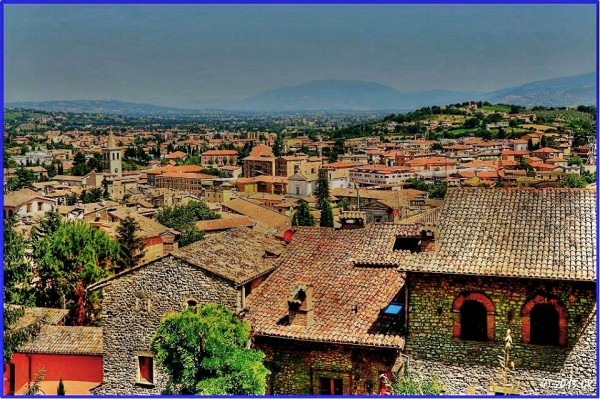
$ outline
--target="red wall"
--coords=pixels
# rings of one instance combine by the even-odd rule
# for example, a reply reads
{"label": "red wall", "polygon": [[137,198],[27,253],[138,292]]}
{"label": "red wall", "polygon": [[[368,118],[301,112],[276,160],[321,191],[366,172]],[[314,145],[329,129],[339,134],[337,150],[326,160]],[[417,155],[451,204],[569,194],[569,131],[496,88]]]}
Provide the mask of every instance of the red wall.
{"label": "red wall", "polygon": [[[57,355],[55,354],[29,354],[15,353],[11,362],[15,364],[15,390],[17,390],[25,384],[34,379],[38,369],[45,368],[46,374],[43,380],[52,381],[57,381],[61,379],[73,381],[103,382],[103,369],[102,356]],[[10,385],[9,378],[9,367],[6,365],[4,377],[4,394],[8,394]]]}

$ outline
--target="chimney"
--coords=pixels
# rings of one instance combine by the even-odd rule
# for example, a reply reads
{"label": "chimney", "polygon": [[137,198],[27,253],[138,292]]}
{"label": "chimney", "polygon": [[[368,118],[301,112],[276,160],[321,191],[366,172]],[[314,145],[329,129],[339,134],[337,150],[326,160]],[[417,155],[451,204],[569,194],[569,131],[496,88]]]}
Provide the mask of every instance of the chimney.
{"label": "chimney", "polygon": [[288,298],[289,320],[290,326],[309,327],[313,322],[313,287],[307,284],[302,283],[298,283]]}

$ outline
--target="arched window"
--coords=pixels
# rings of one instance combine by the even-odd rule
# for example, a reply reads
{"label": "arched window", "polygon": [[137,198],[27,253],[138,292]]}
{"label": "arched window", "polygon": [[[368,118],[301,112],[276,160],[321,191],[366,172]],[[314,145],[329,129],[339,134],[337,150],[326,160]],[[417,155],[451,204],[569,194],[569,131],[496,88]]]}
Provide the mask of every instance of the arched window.
{"label": "arched window", "polygon": [[522,338],[525,343],[541,345],[559,345],[563,346],[567,345],[568,337],[567,321],[568,315],[566,308],[560,300],[541,295],[537,295],[526,303],[521,311],[522,321]]}
{"label": "arched window", "polygon": [[490,299],[484,293],[470,293],[460,295],[454,302],[452,310],[454,314],[453,336],[458,339],[477,341],[493,341],[495,338],[495,307]]}

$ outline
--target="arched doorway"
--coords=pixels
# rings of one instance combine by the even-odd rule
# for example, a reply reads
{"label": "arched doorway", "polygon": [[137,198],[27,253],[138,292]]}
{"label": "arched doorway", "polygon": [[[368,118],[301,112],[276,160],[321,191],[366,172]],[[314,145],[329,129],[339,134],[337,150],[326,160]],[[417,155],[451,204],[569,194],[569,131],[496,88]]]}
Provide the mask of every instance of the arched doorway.
{"label": "arched doorway", "polygon": [[559,345],[559,313],[551,303],[538,303],[531,308],[530,319],[531,326],[530,335],[530,344],[547,345]]}
{"label": "arched doorway", "polygon": [[487,341],[487,310],[483,304],[475,300],[466,300],[462,305],[460,309],[461,329],[461,334],[460,338],[464,340],[483,341]]}

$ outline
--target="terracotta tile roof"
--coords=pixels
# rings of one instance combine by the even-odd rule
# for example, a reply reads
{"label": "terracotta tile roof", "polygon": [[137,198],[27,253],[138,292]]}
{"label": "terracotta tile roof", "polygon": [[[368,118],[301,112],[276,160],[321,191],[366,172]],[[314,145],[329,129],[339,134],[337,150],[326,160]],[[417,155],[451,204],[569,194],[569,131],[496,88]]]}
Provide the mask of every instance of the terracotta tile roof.
{"label": "terracotta tile roof", "polygon": [[278,257],[285,251],[286,243],[269,235],[245,228],[237,228],[228,231],[208,236],[202,240],[184,247],[172,253],[176,257],[196,266],[209,271],[239,285],[243,284],[275,268]]}
{"label": "terracotta tile roof", "polygon": [[185,152],[179,151],[177,151],[166,155],[165,157],[168,159],[177,159],[185,157],[187,155]]}
{"label": "terracotta tile roof", "polygon": [[353,258],[355,265],[382,265],[391,266],[395,265],[411,251],[406,250],[392,251],[395,241],[399,237],[409,237],[420,238],[422,228],[418,225],[396,224],[382,224],[380,225],[371,225],[364,229],[361,244],[357,246]]}
{"label": "terracotta tile roof", "polygon": [[252,148],[250,152],[250,157],[260,157],[264,155],[272,156],[273,158],[273,151],[272,147],[265,145],[257,145]]}
{"label": "terracotta tile roof", "polygon": [[[67,309],[32,307],[23,307],[24,313],[15,323],[15,329],[25,328],[41,320],[45,324],[55,325],[61,322],[65,318],[68,313]],[[20,306],[12,305],[5,305],[13,308],[17,308]]]}
{"label": "terracotta tile roof", "polygon": [[248,217],[242,216],[238,218],[231,218],[208,220],[200,221],[196,222],[196,228],[200,231],[210,231],[230,229],[237,227],[252,227],[256,223],[251,221]]}
{"label": "terracotta tile roof", "polygon": [[63,326],[58,326],[44,325],[40,330],[39,334],[31,341],[20,347],[18,351],[24,353],[61,354],[86,355],[102,355],[103,340],[101,327]]}
{"label": "terracotta tile roof", "polygon": [[[37,198],[44,199],[44,197],[31,189],[23,188],[14,192],[10,192],[4,196],[4,205],[12,207],[18,207],[24,204]],[[52,200],[46,199],[48,201]]]}
{"label": "terracotta tile roof", "polygon": [[[404,276],[393,268],[354,267],[352,261],[352,256],[356,246],[364,236],[364,230],[339,230],[314,227],[310,228],[298,228],[277,269],[258,287],[248,296],[249,310],[247,317],[257,335],[337,343],[402,348],[405,340],[399,331],[385,328],[381,316],[382,309],[389,304],[404,284]],[[313,286],[314,322],[308,326],[287,325],[285,321],[288,314],[288,298],[299,283]],[[356,312],[352,309],[357,305]]]}
{"label": "terracotta tile roof", "polygon": [[237,213],[244,215],[263,224],[271,227],[279,231],[285,230],[291,227],[291,219],[271,209],[253,203],[247,200],[241,198],[237,198],[223,203],[222,206],[230,209]]}
{"label": "terracotta tile roof", "polygon": [[204,152],[200,155],[205,156],[237,156],[238,152],[235,150],[209,150]]}
{"label": "terracotta tile roof", "polygon": [[[179,232],[163,225],[154,220],[147,217],[143,216],[136,212],[124,207],[121,207],[108,213],[120,220],[123,220],[128,217],[133,217],[138,223],[140,227],[137,234],[140,238],[146,238],[157,237],[165,233],[170,233],[175,235],[179,235]],[[115,227],[118,225],[118,222]]]}
{"label": "terracotta tile roof", "polygon": [[160,168],[151,169],[146,171],[147,174],[158,175],[163,173],[170,172],[189,173],[198,172],[204,168],[198,165],[184,165],[180,166],[168,165],[167,166]]}
{"label": "terracotta tile roof", "polygon": [[561,189],[549,188],[541,189],[522,188],[518,189],[473,189],[449,190],[437,224],[436,251],[409,255],[399,262],[399,271],[409,271],[454,274],[485,275],[530,278],[595,281],[596,247],[596,231],[595,190],[585,189]]}

